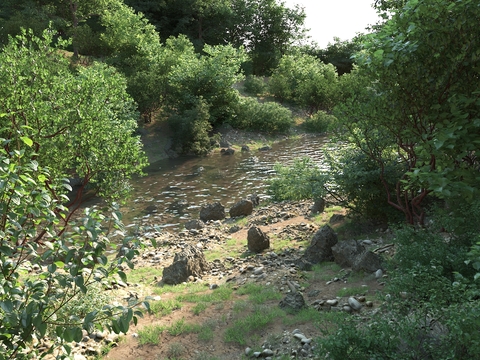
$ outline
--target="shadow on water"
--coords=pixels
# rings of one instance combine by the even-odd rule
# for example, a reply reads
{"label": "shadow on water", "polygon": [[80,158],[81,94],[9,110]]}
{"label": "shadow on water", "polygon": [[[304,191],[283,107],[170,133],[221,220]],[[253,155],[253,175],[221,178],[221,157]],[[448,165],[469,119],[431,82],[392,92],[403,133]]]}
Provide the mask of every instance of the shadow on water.
{"label": "shadow on water", "polygon": [[204,204],[218,201],[224,205],[227,211],[232,204],[254,192],[262,198],[267,198],[266,180],[274,175],[273,167],[278,162],[284,164],[291,164],[295,158],[306,156],[310,157],[320,164],[322,160],[322,149],[326,144],[327,138],[323,136],[307,136],[296,139],[290,139],[274,144],[271,150],[266,151],[236,152],[232,155],[224,155],[218,152],[206,157],[183,157],[175,159],[165,159],[154,163],[145,169],[146,176],[132,181],[132,196],[127,205],[122,208],[125,224],[150,225],[154,224],[170,230],[178,230],[187,220],[198,218],[200,208]]}

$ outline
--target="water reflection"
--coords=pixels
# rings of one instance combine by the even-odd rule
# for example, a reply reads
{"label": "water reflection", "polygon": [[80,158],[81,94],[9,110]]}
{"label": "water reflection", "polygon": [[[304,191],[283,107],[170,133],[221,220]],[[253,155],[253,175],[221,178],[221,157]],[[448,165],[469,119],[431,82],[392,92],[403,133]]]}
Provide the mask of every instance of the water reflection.
{"label": "water reflection", "polygon": [[232,155],[224,155],[218,152],[210,156],[201,158],[195,157],[185,157],[174,159],[166,159],[152,164],[145,170],[146,176],[133,181],[132,201],[122,209],[125,223],[134,223],[141,224],[152,223],[171,230],[177,230],[187,219],[198,218],[199,208],[205,203],[217,201],[221,202],[227,209],[236,202],[254,192],[262,198],[267,197],[265,180],[274,174],[274,163],[291,164],[296,157],[309,156],[321,165],[322,158],[322,148],[326,145],[327,137],[315,136],[308,136],[297,139],[290,139],[274,144],[271,150],[265,151],[237,152]]}

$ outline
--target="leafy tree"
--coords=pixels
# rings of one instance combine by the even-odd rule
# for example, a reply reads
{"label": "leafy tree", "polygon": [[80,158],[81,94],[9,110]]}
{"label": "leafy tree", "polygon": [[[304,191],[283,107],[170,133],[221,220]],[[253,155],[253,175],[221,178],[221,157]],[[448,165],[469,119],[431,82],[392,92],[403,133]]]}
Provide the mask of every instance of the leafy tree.
{"label": "leafy tree", "polygon": [[[112,199],[122,198],[128,189],[128,180],[132,175],[140,173],[146,162],[141,146],[140,140],[132,135],[136,127],[137,115],[133,101],[125,92],[126,86],[125,80],[113,69],[101,64],[95,64],[89,67],[79,67],[72,72],[67,61],[57,50],[48,46],[52,41],[52,34],[46,31],[43,40],[35,37],[30,39],[31,33],[23,35],[11,40],[0,55],[0,62],[5,65],[0,68],[0,80],[2,84],[0,91],[0,112],[6,114],[1,120],[0,136],[6,139],[18,138],[22,136],[30,138],[33,143],[32,148],[38,155],[38,163],[43,166],[49,166],[54,177],[79,177],[81,184],[78,200],[87,184],[93,189],[95,194]],[[14,149],[16,141],[6,147]]]}
{"label": "leafy tree", "polygon": [[334,104],[335,98],[337,79],[337,75],[332,64],[327,65],[312,56],[298,53],[296,54],[283,56],[278,66],[274,71],[271,77],[269,84],[270,91],[281,101],[289,101],[307,108],[311,114],[321,109],[327,110],[332,108]]}
{"label": "leafy tree", "polygon": [[[177,119],[177,115],[189,110],[198,109],[200,98],[208,109],[208,122],[213,126],[220,125],[233,117],[238,98],[238,91],[233,88],[233,84],[242,79],[240,72],[240,65],[245,58],[245,53],[230,46],[217,46],[213,47],[208,45],[203,49],[206,55],[200,56],[188,52],[179,58],[177,65],[173,67],[169,75],[169,84],[166,99],[170,115]],[[198,118],[204,120],[204,114]],[[202,114],[205,108],[202,104]]]}
{"label": "leafy tree", "polygon": [[251,73],[255,75],[269,75],[274,68],[276,68],[281,57],[288,52],[294,43],[304,37],[305,30],[303,26],[306,15],[303,8],[297,6],[292,9],[286,7],[284,3],[279,3],[275,0],[232,0],[232,5],[234,9],[235,18],[240,20],[232,24],[228,31],[229,36],[228,42],[235,46],[244,46],[251,59]]}
{"label": "leafy tree", "polygon": [[[0,79],[1,83],[0,118],[0,283],[0,359],[29,359],[37,351],[30,341],[44,337],[50,327],[54,329],[53,343],[58,347],[62,342],[81,341],[82,328],[89,331],[108,320],[107,327],[117,333],[126,332],[130,322],[141,314],[132,307],[108,306],[64,319],[60,315],[68,306],[69,302],[81,293],[95,295],[91,288],[97,284],[105,284],[114,277],[126,280],[126,275],[120,270],[124,263],[132,268],[131,260],[135,252],[126,247],[117,259],[110,262],[104,254],[108,247],[115,247],[112,236],[123,229],[119,214],[115,209],[108,218],[96,210],[86,209],[84,217],[75,220],[71,217],[80,204],[83,190],[90,183],[94,192],[112,199],[124,196],[129,176],[140,173],[146,162],[138,139],[132,135],[136,125],[134,105],[125,92],[125,80],[112,69],[100,64],[72,70],[68,62],[56,48],[51,48],[52,32],[47,30],[41,40],[24,31],[22,35],[12,39],[0,54]],[[67,177],[80,176],[81,185],[76,198],[71,202],[65,193],[72,190]],[[33,352],[23,351],[30,346]],[[40,272],[33,273],[35,266]]]}
{"label": "leafy tree", "polygon": [[385,160],[393,150],[405,170],[393,192],[386,185],[388,203],[404,213],[409,223],[423,222],[425,213],[422,204],[429,194],[448,199],[459,196],[468,201],[474,198],[479,191],[478,162],[477,158],[479,127],[478,115],[480,108],[478,83],[479,29],[473,25],[480,17],[480,10],[475,1],[456,2],[445,0],[411,0],[375,33],[366,37],[365,52],[359,58],[360,72],[368,81],[355,97],[338,108],[337,116],[347,130],[345,139],[352,142],[379,165],[382,182],[386,176]]}

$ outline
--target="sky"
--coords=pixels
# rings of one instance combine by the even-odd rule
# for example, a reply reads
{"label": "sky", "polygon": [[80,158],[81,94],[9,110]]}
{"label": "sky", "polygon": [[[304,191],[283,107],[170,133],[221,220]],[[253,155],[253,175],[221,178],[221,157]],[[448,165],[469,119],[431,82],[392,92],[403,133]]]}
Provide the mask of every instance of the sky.
{"label": "sky", "polygon": [[365,29],[368,25],[376,23],[378,19],[376,12],[371,6],[374,0],[283,0],[286,6],[291,8],[296,4],[304,6],[306,14],[305,27],[310,30],[309,34],[312,40],[316,42],[320,48],[326,47],[329,42],[334,43],[333,38],[338,37],[342,40],[348,40],[352,38],[359,32],[366,32]]}

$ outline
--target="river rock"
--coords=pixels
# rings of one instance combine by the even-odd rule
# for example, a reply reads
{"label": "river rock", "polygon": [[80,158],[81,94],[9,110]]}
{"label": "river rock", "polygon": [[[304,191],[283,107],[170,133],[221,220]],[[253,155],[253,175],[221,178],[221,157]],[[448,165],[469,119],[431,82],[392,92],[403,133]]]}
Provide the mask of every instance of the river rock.
{"label": "river rock", "polygon": [[198,230],[204,228],[205,226],[204,222],[200,220],[194,219],[192,219],[185,223],[185,228],[188,230]]}
{"label": "river rock", "polygon": [[366,251],[361,254],[356,258],[351,270],[357,271],[373,272],[380,268],[383,268],[383,259],[377,254],[370,251]]}
{"label": "river rock", "polygon": [[286,308],[294,312],[297,312],[306,307],[306,304],[302,294],[299,292],[291,292],[293,293],[288,293],[284,299],[280,301],[279,305],[281,309],[286,309]]}
{"label": "river rock", "polygon": [[311,213],[314,214],[321,213],[324,211],[325,207],[325,201],[323,198],[319,198],[314,201],[314,203],[310,209]]}
{"label": "river rock", "polygon": [[336,234],[330,226],[324,225],[315,233],[310,244],[305,251],[303,256],[297,261],[297,265],[302,269],[308,270],[311,264],[315,264],[327,261],[332,261],[333,259],[332,247],[336,244],[338,240]]}
{"label": "river rock", "polygon": [[233,217],[247,216],[252,214],[253,210],[253,205],[252,201],[243,199],[234,204],[230,209],[229,212],[230,217],[235,218]]}
{"label": "river rock", "polygon": [[352,297],[348,298],[348,303],[351,308],[356,311],[359,311],[362,307],[361,303],[359,301]]}
{"label": "river rock", "polygon": [[204,205],[203,205],[200,211],[200,220],[204,221],[205,222],[209,220],[223,220],[225,217],[225,210],[224,206],[220,203],[218,202],[214,202],[216,203],[212,203]]}
{"label": "river rock", "polygon": [[263,232],[259,227],[253,226],[248,230],[247,237],[248,249],[253,252],[258,253],[262,252],[270,247],[270,241],[268,235]]}
{"label": "river rock", "polygon": [[210,267],[206,260],[202,251],[194,246],[190,245],[186,245],[182,252],[176,253],[172,264],[168,267],[164,268],[163,273],[163,282],[172,285],[179,284],[188,280],[189,276],[199,277],[204,271],[208,271]]}
{"label": "river rock", "polygon": [[333,246],[331,250],[336,263],[343,267],[352,267],[355,262],[357,257],[365,251],[365,247],[360,243],[354,240],[345,240],[347,241],[342,241]]}

